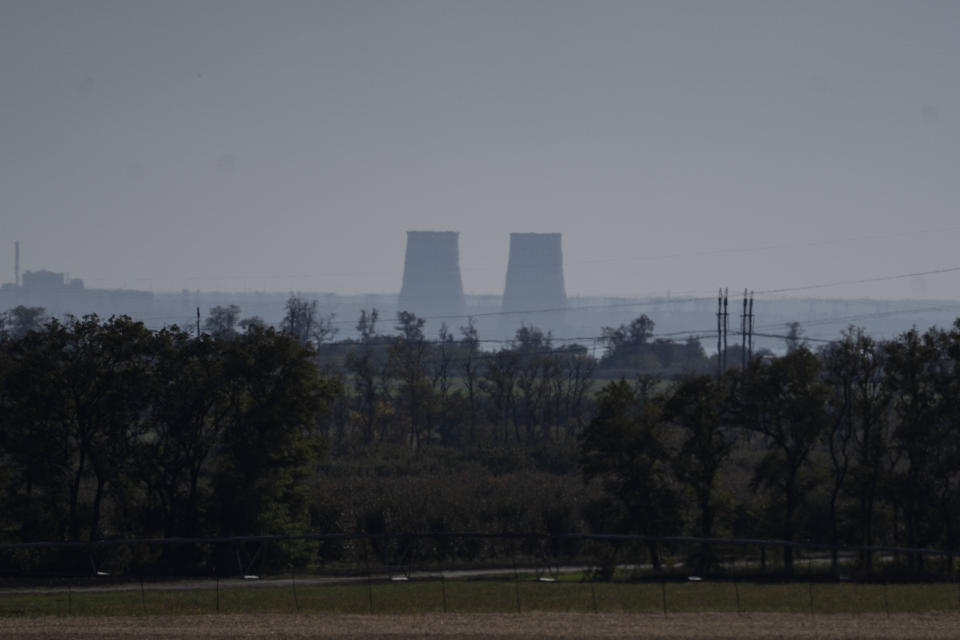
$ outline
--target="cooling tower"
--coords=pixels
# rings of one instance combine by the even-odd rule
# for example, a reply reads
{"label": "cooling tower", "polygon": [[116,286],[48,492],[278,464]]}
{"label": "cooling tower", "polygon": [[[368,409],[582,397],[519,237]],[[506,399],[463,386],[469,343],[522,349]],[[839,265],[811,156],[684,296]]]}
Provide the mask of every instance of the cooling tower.
{"label": "cooling tower", "polygon": [[[428,318],[438,316],[461,315],[463,311],[463,291],[459,263],[458,232],[408,231],[403,279],[398,309],[412,312],[421,317]],[[455,326],[453,321],[447,320],[448,324]],[[439,325],[439,321],[431,324]]]}
{"label": "cooling tower", "polygon": [[534,310],[562,310],[566,305],[560,233],[512,233],[510,237],[510,249],[502,309],[513,316],[503,318],[518,326],[523,322],[547,329],[563,316],[552,317],[541,314],[530,314],[529,318],[519,312]]}

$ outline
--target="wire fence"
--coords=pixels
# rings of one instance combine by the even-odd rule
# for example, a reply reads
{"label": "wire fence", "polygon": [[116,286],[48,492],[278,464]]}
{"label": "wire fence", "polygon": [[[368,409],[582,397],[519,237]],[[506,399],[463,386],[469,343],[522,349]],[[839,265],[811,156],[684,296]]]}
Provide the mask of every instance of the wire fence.
{"label": "wire fence", "polygon": [[0,545],[0,615],[112,615],[277,612],[387,613],[555,611],[672,613],[698,611],[826,613],[960,610],[960,590],[954,551],[883,546],[842,546],[774,540],[613,535],[512,533],[384,533],[115,540],[80,543],[28,543]]}

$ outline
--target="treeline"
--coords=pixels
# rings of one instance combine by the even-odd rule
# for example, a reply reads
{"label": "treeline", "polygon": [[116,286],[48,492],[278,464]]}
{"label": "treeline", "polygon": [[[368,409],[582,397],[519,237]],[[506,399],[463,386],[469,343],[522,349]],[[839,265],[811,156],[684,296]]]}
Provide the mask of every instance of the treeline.
{"label": "treeline", "polygon": [[[960,320],[950,329],[911,330],[888,342],[878,342],[853,327],[816,354],[799,345],[783,356],[754,358],[745,370],[731,370],[719,379],[703,376],[683,379],[660,395],[650,396],[624,381],[609,384],[598,394],[596,414],[582,437],[581,466],[586,478],[600,478],[609,494],[617,496],[625,529],[658,536],[684,531],[707,538],[719,534],[857,545],[888,545],[957,549],[960,513]],[[793,571],[792,550],[784,551],[784,569]],[[922,556],[910,556],[911,570],[921,570]],[[864,554],[860,560],[869,570],[870,554]]]}
{"label": "treeline", "polygon": [[[428,339],[423,318],[401,311],[388,334],[380,331],[377,311],[362,312],[355,337],[337,341],[333,318],[318,315],[315,304],[293,297],[281,328],[272,328],[232,307],[214,308],[199,333],[174,327],[152,332],[130,318],[47,320],[41,310],[20,308],[0,316],[0,524],[4,541],[75,540],[127,537],[265,534],[304,531],[379,531],[536,530],[763,537],[855,544],[957,547],[960,521],[960,327],[907,333],[882,343],[853,328],[815,353],[793,339],[786,355],[761,354],[718,378],[698,342],[657,341],[649,317],[603,332],[604,354],[597,360],[584,345],[558,344],[536,327],[523,326],[509,344],[483,344],[471,322]],[[623,376],[603,384],[604,372]]]}
{"label": "treeline", "polygon": [[0,454],[2,461],[0,520],[6,541],[88,540],[127,535],[150,536],[232,535],[268,531],[298,531],[309,525],[308,483],[324,453],[323,439],[315,426],[339,392],[334,381],[319,374],[313,351],[282,332],[256,327],[228,339],[207,334],[196,337],[176,328],[151,331],[126,317],[101,321],[95,317],[48,321],[39,328],[2,341],[0,365]]}

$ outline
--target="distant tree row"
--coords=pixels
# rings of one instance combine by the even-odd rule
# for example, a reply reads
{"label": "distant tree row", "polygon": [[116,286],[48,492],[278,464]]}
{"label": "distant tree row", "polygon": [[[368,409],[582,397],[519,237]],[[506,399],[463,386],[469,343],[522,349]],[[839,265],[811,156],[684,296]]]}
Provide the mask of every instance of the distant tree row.
{"label": "distant tree row", "polygon": [[512,342],[495,351],[483,350],[473,323],[461,327],[458,339],[443,325],[436,341],[425,339],[423,319],[407,312],[399,312],[395,328],[398,334],[388,336],[377,334],[378,313],[364,311],[356,327],[360,338],[321,346],[318,357],[321,365],[341,381],[344,391],[328,422],[329,438],[336,451],[385,443],[402,443],[415,450],[433,445],[465,448],[488,444],[528,446],[555,441],[574,442],[587,417],[591,380],[596,363],[583,347],[553,347],[550,335],[530,326],[521,328]]}
{"label": "distant tree row", "polygon": [[[682,530],[685,517],[693,533],[706,537],[715,535],[718,518],[728,523],[723,529],[744,535],[794,540],[800,535],[823,542],[865,545],[886,544],[957,549],[960,520],[960,321],[950,330],[908,331],[894,340],[879,343],[854,327],[816,353],[799,345],[782,357],[755,358],[746,369],[727,372],[721,379],[691,376],[651,399],[623,381],[607,384],[598,394],[596,412],[581,440],[581,467],[586,478],[600,478],[622,508],[621,524],[629,531],[667,536]],[[736,467],[748,471],[744,485],[724,488],[724,481],[736,475]],[[792,550],[785,549],[785,570],[792,571]],[[919,570],[920,555],[910,559]],[[868,553],[860,561],[869,567]]]}
{"label": "distant tree row", "polygon": [[206,334],[197,338],[176,328],[152,331],[124,316],[104,321],[92,316],[64,321],[50,320],[39,328],[3,342],[0,363],[0,454],[2,461],[0,521],[5,537],[22,540],[79,540],[129,534],[175,536],[298,531],[310,526],[304,480],[312,476],[325,448],[315,426],[337,393],[336,383],[320,374],[312,351],[282,332],[256,327],[227,340]]}
{"label": "distant tree row", "polygon": [[[509,343],[485,349],[472,322],[428,340],[423,318],[401,311],[388,334],[379,332],[377,310],[362,311],[353,338],[335,341],[334,319],[294,296],[277,330],[230,307],[213,308],[200,335],[174,327],[153,331],[126,317],[48,319],[41,309],[18,308],[0,316],[0,530],[3,540],[83,540],[111,536],[179,536],[272,533],[312,530],[451,530],[477,528],[621,531],[660,535],[741,536],[960,549],[960,323],[948,330],[908,331],[892,341],[877,342],[854,327],[815,353],[798,336],[785,355],[757,354],[743,370],[732,368],[718,378],[701,374],[712,368],[698,343],[657,342],[649,317],[604,332],[605,352],[598,361],[581,345],[556,345],[549,333],[524,325]],[[602,370],[624,373],[600,387]],[[708,546],[698,556],[707,570],[712,560]]]}

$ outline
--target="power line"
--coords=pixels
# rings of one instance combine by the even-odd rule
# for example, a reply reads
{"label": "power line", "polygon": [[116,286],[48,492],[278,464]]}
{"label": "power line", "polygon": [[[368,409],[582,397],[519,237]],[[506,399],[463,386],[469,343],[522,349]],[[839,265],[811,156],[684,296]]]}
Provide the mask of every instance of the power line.
{"label": "power line", "polygon": [[[960,311],[960,302],[956,304],[918,307],[890,310],[828,318],[822,318],[800,321],[799,324],[804,327],[819,326],[841,323],[853,323],[860,320],[867,320],[892,316],[925,312],[947,311],[955,309]],[[766,324],[761,327],[771,328],[779,326],[778,324]]]}
{"label": "power line", "polygon": [[929,270],[885,276],[874,277],[851,280],[840,281],[774,289],[760,290],[755,293],[762,294],[776,294],[808,290],[854,284],[861,284],[877,282],[890,281],[907,278],[941,274],[947,273],[960,272],[960,266]]}

